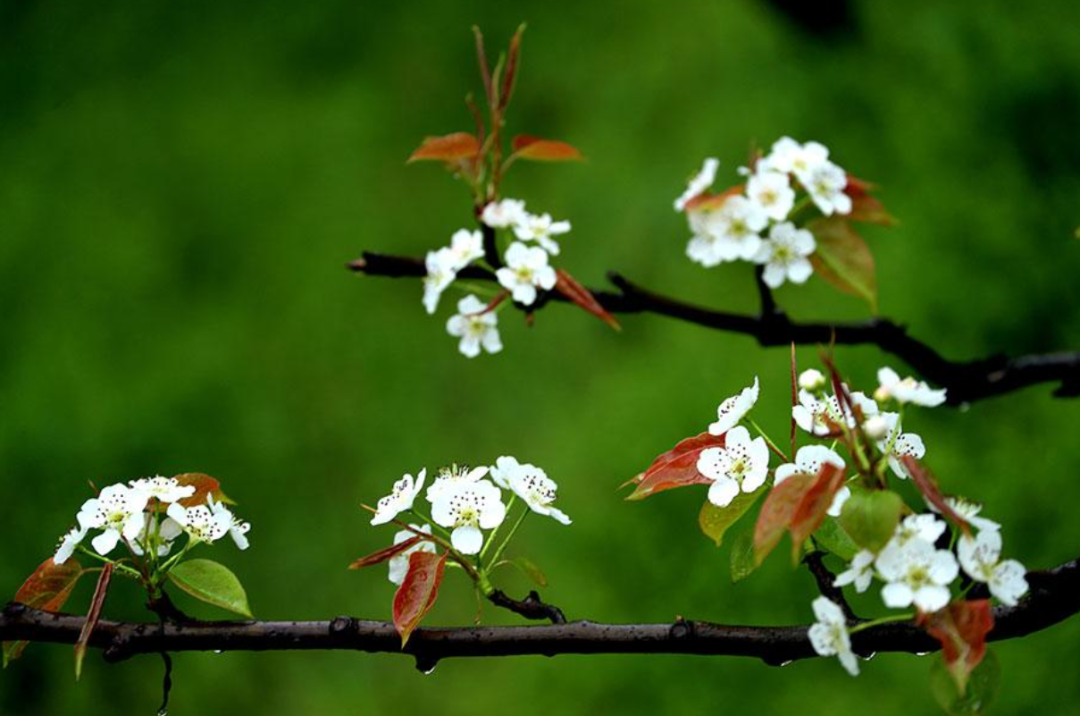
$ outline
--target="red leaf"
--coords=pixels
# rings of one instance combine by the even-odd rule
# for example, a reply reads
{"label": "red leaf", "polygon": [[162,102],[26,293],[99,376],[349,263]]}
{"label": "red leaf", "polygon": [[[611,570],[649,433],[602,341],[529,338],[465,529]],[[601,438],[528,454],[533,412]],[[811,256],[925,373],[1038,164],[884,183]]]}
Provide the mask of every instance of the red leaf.
{"label": "red leaf", "polygon": [[803,543],[822,523],[836,493],[843,484],[844,470],[829,463],[824,463],[817,475],[797,474],[788,478],[770,492],[759,515],[754,534],[755,561],[759,564],[776,547],[785,531],[790,531],[793,545],[793,559],[797,559]]}
{"label": "red leaf", "polygon": [[445,136],[431,137],[426,138],[418,149],[410,155],[408,162],[427,160],[444,161],[454,161],[476,157],[480,150],[480,144],[475,135],[464,132],[457,132]]}
{"label": "red leaf", "polygon": [[697,460],[703,450],[714,447],[723,447],[725,443],[724,436],[714,436],[706,432],[680,442],[673,448],[657,457],[646,471],[629,482],[638,484],[636,488],[626,499],[631,500],[640,500],[662,491],[686,486],[713,483],[697,471]]}
{"label": "red leaf", "polygon": [[196,487],[195,492],[189,497],[178,501],[183,507],[191,507],[206,503],[208,497],[212,497],[217,502],[223,502],[229,504],[235,503],[224,494],[217,479],[202,473],[183,473],[173,477],[182,485]]}
{"label": "red leaf", "polygon": [[524,22],[517,30],[511,39],[508,50],[507,57],[506,69],[499,97],[499,116],[502,116],[510,101],[515,84],[520,55],[521,37],[525,29]]}
{"label": "red leaf", "polygon": [[913,456],[904,455],[901,459],[916,486],[928,502],[943,516],[962,530],[966,535],[970,535],[970,525],[948,505],[934,478]]}
{"label": "red leaf", "polygon": [[847,220],[890,226],[897,224],[896,219],[886,211],[882,203],[870,194],[875,185],[848,174],[847,185],[843,191],[852,199],[852,211],[846,216]]}
{"label": "red leaf", "polygon": [[[60,565],[56,565],[50,557],[38,567],[23,584],[12,601],[49,612],[57,612],[64,606],[77,582],[84,572],[83,567],[72,558]],[[21,655],[28,643],[27,640],[3,643],[3,661],[5,665]]]}
{"label": "red leaf", "polygon": [[354,570],[379,564],[386,561],[407,550],[422,540],[423,538],[419,536],[414,536],[400,543],[388,547],[358,559],[350,564],[348,568]]}
{"label": "red leaf", "polygon": [[815,271],[826,281],[840,290],[867,300],[872,310],[876,311],[877,301],[877,286],[874,259],[864,239],[853,230],[846,216],[834,215],[811,220],[806,227],[814,235],[817,246],[810,259]]}
{"label": "red leaf", "polygon": [[525,159],[537,161],[578,161],[583,160],[583,156],[578,149],[567,143],[555,140],[548,140],[528,135],[517,135],[512,142],[513,157],[520,159]]}
{"label": "red leaf", "polygon": [[919,622],[926,628],[927,632],[942,644],[944,663],[952,675],[961,693],[965,691],[969,675],[978,665],[986,653],[986,636],[993,628],[993,617],[989,599],[953,602],[943,609],[930,615],[920,615]]}
{"label": "red leaf", "polygon": [[736,185],[718,194],[703,193],[689,200],[685,206],[684,211],[689,212],[693,210],[714,210],[719,208],[728,198],[741,194],[746,185]]}
{"label": "red leaf", "polygon": [[75,658],[75,672],[76,680],[80,679],[82,664],[93,630],[99,621],[114,567],[113,563],[108,563],[103,567],[98,579],[87,616],[74,648]]}
{"label": "red leaf", "polygon": [[804,496],[792,518],[790,529],[794,550],[792,558],[798,560],[798,552],[804,542],[823,522],[836,494],[843,485],[845,476],[844,469],[830,463],[824,463],[820,469],[816,479]]}
{"label": "red leaf", "polygon": [[599,303],[591,292],[577,281],[566,270],[556,269],[557,280],[554,288],[559,293],[583,309],[602,320],[616,330],[621,331],[621,327],[617,320]]}
{"label": "red leaf", "polygon": [[447,557],[445,553],[441,555],[420,551],[410,555],[408,572],[393,599],[393,623],[402,640],[403,649],[411,634],[431,608],[436,600],[443,576]]}

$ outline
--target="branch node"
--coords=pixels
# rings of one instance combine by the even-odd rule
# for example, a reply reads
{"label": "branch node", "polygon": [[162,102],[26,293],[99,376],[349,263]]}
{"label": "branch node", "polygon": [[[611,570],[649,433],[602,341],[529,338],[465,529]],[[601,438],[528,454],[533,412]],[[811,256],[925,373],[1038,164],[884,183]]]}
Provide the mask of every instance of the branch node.
{"label": "branch node", "polygon": [[687,621],[681,616],[677,616],[675,621],[669,630],[669,634],[672,639],[677,640],[692,638],[694,635],[694,630],[693,623]]}
{"label": "branch node", "polygon": [[346,616],[337,616],[329,623],[329,633],[333,636],[344,636],[355,631],[356,623],[352,617]]}

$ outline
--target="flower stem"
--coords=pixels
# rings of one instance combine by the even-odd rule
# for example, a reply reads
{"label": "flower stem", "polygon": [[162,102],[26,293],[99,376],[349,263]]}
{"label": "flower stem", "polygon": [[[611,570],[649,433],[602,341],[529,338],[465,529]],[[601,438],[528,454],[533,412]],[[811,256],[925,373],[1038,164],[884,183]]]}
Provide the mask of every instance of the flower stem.
{"label": "flower stem", "polygon": [[520,527],[526,517],[532,510],[526,505],[503,542],[494,554],[491,560],[493,564],[498,562],[502,554]]}
{"label": "flower stem", "polygon": [[[496,536],[497,536],[502,525],[501,522],[492,532],[489,536],[480,553],[478,558],[481,560],[485,557],[491,546],[495,541]],[[511,494],[506,510],[508,514],[514,505],[517,498],[516,494]],[[497,558],[491,561],[493,562],[497,561]]]}
{"label": "flower stem", "polygon": [[756,421],[751,418],[747,417],[749,423],[765,441],[768,447],[783,460],[790,462],[791,460],[772,440],[764,430],[758,425]]}
{"label": "flower stem", "polygon": [[884,624],[889,623],[907,621],[914,619],[916,615],[912,613],[904,613],[906,614],[888,616],[863,622],[849,629],[849,633],[852,634]]}

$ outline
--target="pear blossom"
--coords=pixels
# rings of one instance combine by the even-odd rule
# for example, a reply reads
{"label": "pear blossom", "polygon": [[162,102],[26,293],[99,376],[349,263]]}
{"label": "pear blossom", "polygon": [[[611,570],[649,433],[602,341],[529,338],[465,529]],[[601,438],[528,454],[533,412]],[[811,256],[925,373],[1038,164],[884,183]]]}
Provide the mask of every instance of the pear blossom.
{"label": "pear blossom", "polygon": [[[422,552],[437,553],[437,546],[431,540],[421,540],[411,547],[391,558],[388,563],[389,571],[388,575],[389,581],[396,585],[401,586],[408,571],[410,555],[416,552]],[[396,533],[393,544],[397,545],[407,541],[417,536],[415,532],[408,530],[403,530]],[[431,526],[426,524],[422,526],[411,524],[410,527],[414,530],[427,534],[431,534]]]}
{"label": "pear blossom", "polygon": [[842,666],[853,676],[857,676],[859,672],[858,660],[852,650],[845,615],[838,605],[825,596],[816,598],[811,605],[818,621],[809,628],[808,637],[815,652],[822,656],[837,656]]}
{"label": "pear blossom", "polygon": [[848,568],[836,576],[833,586],[838,587],[853,585],[858,593],[863,593],[869,588],[874,576],[874,564],[876,556],[873,552],[864,549],[855,554]]}
{"label": "pear blossom", "polygon": [[882,441],[890,434],[890,428],[888,423],[882,414],[870,416],[863,424],[862,429],[868,438],[877,441]]}
{"label": "pear blossom", "polygon": [[762,210],[745,197],[736,195],[729,198],[717,209],[709,212],[705,218],[705,231],[716,239],[711,248],[720,262],[739,259],[752,260],[758,253],[763,242],[759,234],[767,225],[769,219]]}
{"label": "pear blossom", "polygon": [[73,554],[75,550],[85,537],[88,530],[80,526],[76,526],[62,537],[53,558],[53,563],[59,565],[65,563]]}
{"label": "pear blossom", "polygon": [[759,395],[759,383],[756,375],[752,386],[744,389],[737,395],[726,398],[717,408],[718,419],[709,426],[708,430],[710,434],[719,436],[727,432],[741,421],[755,405]]}
{"label": "pear blossom", "polygon": [[514,242],[505,253],[506,267],[500,268],[496,273],[499,283],[505,288],[511,291],[513,300],[527,306],[535,302],[537,297],[537,288],[548,290],[553,289],[557,278],[554,269],[548,265],[548,254],[544,249],[537,247],[531,248],[520,242]]}
{"label": "pear blossom", "polygon": [[[1000,529],[1000,524],[984,517],[979,516],[983,505],[959,498],[946,497],[945,502],[957,515],[971,526],[983,531]],[[935,512],[940,512],[936,506],[928,502],[929,508]]]}
{"label": "pear blossom", "polygon": [[525,201],[505,197],[500,201],[490,203],[485,206],[481,216],[481,221],[487,226],[498,229],[511,227],[519,223],[525,216]]}
{"label": "pear blossom", "polygon": [[425,259],[426,275],[423,279],[424,292],[422,301],[427,314],[434,314],[442,293],[456,279],[456,259],[450,248],[444,247],[437,250],[428,252]]}
{"label": "pear blossom", "polygon": [[435,479],[426,492],[426,499],[433,504],[445,492],[455,488],[462,484],[477,482],[488,474],[490,468],[485,466],[471,468],[455,464],[439,470]]}
{"label": "pear blossom", "polygon": [[[805,388],[798,393],[799,404],[792,407],[792,416],[798,426],[806,432],[819,437],[829,435],[835,430],[835,425],[845,424],[850,428],[854,428],[856,424],[855,418],[842,408],[840,402],[835,395],[819,398]],[[879,409],[876,402],[861,392],[856,391],[849,394],[853,406],[859,409],[864,418],[878,413]]]}
{"label": "pear blossom", "polygon": [[92,539],[91,544],[99,554],[105,555],[112,551],[122,538],[129,543],[138,537],[145,524],[143,512],[149,499],[147,493],[133,489],[121,484],[115,484],[103,488],[98,497],[86,501],[77,516],[78,525],[84,530],[102,529],[102,532]]}
{"label": "pear blossom", "polygon": [[[799,449],[794,463],[783,464],[776,468],[774,475],[774,485],[778,485],[793,475],[798,474],[817,475],[826,462],[842,469],[846,467],[846,463],[838,453],[821,445],[808,445]],[[848,487],[842,486],[837,492],[827,512],[831,516],[839,516],[843,506],[851,493]]]}
{"label": "pear blossom", "polygon": [[821,372],[815,369],[807,369],[798,375],[798,385],[800,389],[812,393],[822,390],[826,385],[826,378]]}
{"label": "pear blossom", "polygon": [[951,597],[948,585],[958,576],[959,568],[955,557],[950,551],[936,549],[932,543],[917,537],[900,544],[891,541],[876,559],[876,567],[883,580],[887,582],[881,593],[885,606],[892,608],[904,608],[914,604],[921,611],[928,613],[938,611],[947,605]]}
{"label": "pear blossom", "polygon": [[829,150],[825,146],[817,142],[812,141],[802,144],[786,136],[776,141],[773,145],[769,154],[759,162],[758,171],[765,169],[784,173],[794,173],[805,185],[806,178],[817,168],[828,161]]}
{"label": "pear blossom", "polygon": [[[174,540],[183,533],[183,529],[172,519],[166,516],[157,527],[157,539],[160,540],[157,546],[156,553],[159,558],[166,556],[171,552]],[[147,550],[149,537],[153,518],[148,514],[144,512],[144,526],[140,531],[140,536],[130,542],[130,547],[135,556],[143,556]]]}
{"label": "pear blossom", "polygon": [[843,191],[847,185],[847,176],[845,170],[830,162],[826,161],[817,165],[800,178],[815,205],[826,217],[835,214],[849,214],[852,209],[852,198]]}
{"label": "pear blossom", "polygon": [[797,284],[805,283],[814,270],[807,257],[813,253],[816,248],[816,243],[812,234],[804,229],[799,229],[789,222],[772,225],[768,239],[761,243],[759,251],[753,258],[756,263],[764,265],[763,278],[765,284],[771,288],[777,288],[787,281]]}
{"label": "pear blossom", "polygon": [[246,535],[251,529],[251,524],[240,519],[222,502],[214,501],[211,495],[208,499],[207,505],[214,517],[227,525],[227,531],[237,548],[243,551],[249,548],[249,542]]}
{"label": "pear blossom", "polygon": [[940,520],[933,514],[920,514],[906,516],[898,525],[895,533],[888,544],[902,547],[912,540],[921,540],[934,545],[947,528],[946,523]]}
{"label": "pear blossom", "polygon": [[488,311],[487,306],[474,295],[470,294],[458,302],[458,314],[449,318],[446,325],[447,331],[451,336],[459,337],[459,351],[468,358],[473,358],[481,354],[481,347],[489,353],[493,354],[503,350],[497,327],[497,314],[493,311]]}
{"label": "pear blossom", "polygon": [[909,478],[909,472],[903,462],[903,457],[910,456],[919,459],[923,458],[926,452],[925,446],[921,437],[917,434],[900,432],[899,414],[887,412],[880,415],[886,430],[886,434],[877,440],[877,446],[883,452],[887,452],[887,459],[889,466],[894,474],[901,479]]}
{"label": "pear blossom", "polygon": [[715,481],[708,491],[708,500],[719,507],[727,506],[741,492],[752,493],[764,483],[768,473],[769,451],[764,439],[759,437],[752,440],[746,427],[738,426],[726,432],[725,447],[709,448],[700,453],[697,463],[697,469],[704,476]]}
{"label": "pear blossom", "polygon": [[179,503],[172,503],[167,510],[168,517],[175,521],[189,536],[193,542],[203,542],[212,544],[230,532],[231,522],[224,514],[215,514],[208,505],[199,505],[194,507],[186,508]]}
{"label": "pear blossom", "polygon": [[991,594],[1007,606],[1015,606],[1020,598],[1029,590],[1025,577],[1026,571],[1022,564],[1015,560],[1001,561],[1002,538],[998,530],[981,530],[976,537],[965,535],[961,537],[957,546],[957,552],[960,563],[966,573],[975,581],[986,583]]}
{"label": "pear blossom", "polygon": [[370,524],[375,525],[385,524],[396,518],[400,513],[412,509],[416,497],[423,487],[426,476],[426,468],[420,470],[415,479],[412,475],[407,473],[399,480],[394,483],[391,493],[378,501],[375,514],[372,518]]}
{"label": "pear blossom", "polygon": [[720,238],[710,231],[710,217],[713,212],[712,210],[693,210],[688,213],[688,220],[692,233],[692,237],[687,245],[686,253],[690,260],[707,268],[715,267],[724,261],[716,247]]}
{"label": "pear blossom", "polygon": [[453,233],[447,255],[450,265],[456,273],[465,267],[474,260],[484,255],[482,235],[479,230],[470,231],[466,229],[461,229]]}
{"label": "pear blossom", "polygon": [[714,182],[719,163],[718,158],[706,158],[700,172],[691,178],[686,189],[674,202],[674,209],[679,212],[683,211],[689,201],[705,192]]}
{"label": "pear blossom", "polygon": [[485,479],[472,482],[462,482],[440,491],[432,506],[432,519],[437,524],[451,530],[451,543],[458,552],[468,555],[479,553],[483,543],[482,530],[498,527],[505,519],[506,509],[501,500],[501,493],[495,485]]}
{"label": "pear blossom", "polygon": [[770,219],[776,221],[784,221],[794,206],[795,194],[787,174],[766,169],[755,173],[749,178],[746,188],[746,196]]}
{"label": "pear blossom", "polygon": [[911,376],[901,379],[894,370],[888,367],[883,367],[878,372],[879,387],[875,393],[875,398],[882,401],[893,398],[902,403],[909,403],[926,407],[934,407],[946,402],[946,389],[931,389],[924,381],[917,381]]}
{"label": "pear blossom", "polygon": [[193,496],[196,490],[195,485],[182,485],[174,478],[169,478],[161,476],[138,479],[129,483],[132,489],[140,491],[162,503],[169,503],[178,501]]}
{"label": "pear blossom", "polygon": [[500,457],[490,473],[496,484],[509,489],[526,503],[530,510],[539,514],[549,516],[566,526],[572,522],[569,517],[559,509],[552,506],[557,494],[557,484],[549,478],[543,469],[531,464],[521,464],[513,457]]}
{"label": "pear blossom", "polygon": [[560,246],[550,237],[567,233],[572,229],[569,221],[554,221],[550,215],[546,213],[541,215],[526,214],[513,227],[515,235],[520,241],[535,241],[552,256],[560,254]]}

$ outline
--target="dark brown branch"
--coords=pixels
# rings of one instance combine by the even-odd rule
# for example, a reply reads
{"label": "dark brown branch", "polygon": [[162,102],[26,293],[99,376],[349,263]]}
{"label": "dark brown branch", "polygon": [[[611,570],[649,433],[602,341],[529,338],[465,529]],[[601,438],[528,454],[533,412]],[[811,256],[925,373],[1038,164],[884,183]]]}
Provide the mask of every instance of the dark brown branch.
{"label": "dark brown branch", "polygon": [[[762,286],[763,313],[759,316],[722,312],[686,303],[640,287],[613,271],[608,278],[619,292],[590,290],[605,309],[612,313],[651,313],[681,320],[717,330],[744,334],[754,337],[761,345],[818,344],[875,345],[903,360],[927,381],[948,389],[948,402],[957,405],[1007,393],[1040,383],[1061,383],[1054,394],[1059,397],[1080,397],[1080,352],[1025,355],[1010,358],[1003,355],[968,361],[949,361],[928,345],[908,335],[903,326],[886,319],[834,323],[794,321],[776,307],[767,288]],[[351,270],[368,275],[391,277],[422,277],[426,271],[420,259],[365,252],[361,258],[349,264]],[[466,278],[493,280],[492,272],[476,267],[469,267],[459,275]],[[566,300],[560,295],[550,295],[551,300]]]}
{"label": "dark brown branch", "polygon": [[495,605],[513,612],[525,618],[533,620],[548,620],[555,624],[566,624],[566,619],[562,611],[556,606],[544,603],[536,591],[530,591],[525,600],[514,600],[500,590],[496,590],[487,598]]}
{"label": "dark brown branch", "polygon": [[814,551],[807,554],[803,560],[814,578],[820,594],[837,604],[842,610],[848,621],[853,623],[861,621],[851,607],[843,593],[842,588],[834,586],[836,577],[824,563],[824,551]]}
{"label": "dark brown branch", "polygon": [[[231,622],[178,624],[99,622],[91,637],[90,646],[103,649],[106,660],[119,661],[144,653],[191,651],[349,650],[408,654],[417,660],[417,667],[427,672],[444,658],[572,654],[672,654],[746,656],[777,664],[816,656],[808,640],[806,626],[769,627],[731,626],[679,619],[667,624],[607,624],[585,621],[535,626],[424,628],[414,631],[404,651],[392,624],[340,616],[332,621]],[[996,607],[994,628],[989,640],[1017,639],[1053,626],[1080,611],[1080,559],[1050,570],[1029,573],[1030,594],[1016,607]],[[85,617],[43,612],[18,604],[9,604],[0,614],[0,639],[63,643],[76,642]],[[937,650],[939,644],[912,623],[892,623],[869,628],[853,636],[853,647],[857,653],[896,652],[920,653]]]}

